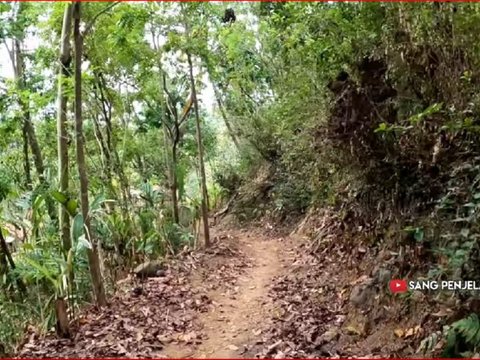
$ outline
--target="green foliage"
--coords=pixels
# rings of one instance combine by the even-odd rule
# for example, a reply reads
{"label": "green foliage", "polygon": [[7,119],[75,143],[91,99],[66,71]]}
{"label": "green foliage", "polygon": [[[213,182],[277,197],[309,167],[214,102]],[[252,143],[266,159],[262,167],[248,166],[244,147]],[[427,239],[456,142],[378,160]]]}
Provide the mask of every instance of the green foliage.
{"label": "green foliage", "polygon": [[442,339],[445,339],[445,345],[442,352],[442,357],[449,358],[471,358],[474,354],[478,352],[480,344],[480,322],[477,314],[473,313],[468,316],[455,322],[449,326],[444,326],[442,331],[438,331],[433,333],[421,341],[420,345],[417,351],[418,353],[422,352],[424,354],[431,353],[437,350]]}
{"label": "green foliage", "polygon": [[5,199],[6,199],[8,195],[10,192],[12,185],[12,179],[10,174],[2,168],[0,168],[0,202]]}
{"label": "green foliage", "polygon": [[417,350],[417,353],[421,353],[424,355],[431,353],[437,348],[442,339],[444,339],[448,333],[448,332],[450,328],[449,326],[444,326],[443,331],[438,331],[434,332],[428,336],[423,339],[422,340]]}
{"label": "green foliage", "polygon": [[[475,352],[480,344],[480,322],[477,314],[471,314],[471,315],[452,324],[448,335],[446,348],[444,352],[444,356],[452,357],[455,356],[462,355],[462,357],[471,357]],[[458,348],[460,341],[463,341],[469,350],[459,353],[458,352]]]}
{"label": "green foliage", "polygon": [[16,350],[12,340],[23,338],[25,329],[32,323],[38,324],[43,331],[47,331],[55,322],[52,304],[53,297],[41,297],[33,296],[18,302],[7,298],[2,294],[0,297],[0,316],[2,320],[2,326],[0,326],[0,344],[6,344],[5,350],[7,354]]}
{"label": "green foliage", "polygon": [[403,230],[405,231],[411,235],[414,239],[416,241],[420,243],[424,240],[425,233],[423,228],[421,227],[414,227],[408,226],[410,227],[407,227]]}
{"label": "green foliage", "polygon": [[238,189],[242,182],[241,174],[239,174],[237,167],[231,165],[230,163],[225,166],[220,168],[216,168],[213,177],[215,182],[231,196]]}
{"label": "green foliage", "polygon": [[75,216],[77,211],[78,203],[76,200],[70,198],[65,194],[62,193],[58,191],[52,191],[51,196],[57,201],[64,206],[69,214],[73,217]]}

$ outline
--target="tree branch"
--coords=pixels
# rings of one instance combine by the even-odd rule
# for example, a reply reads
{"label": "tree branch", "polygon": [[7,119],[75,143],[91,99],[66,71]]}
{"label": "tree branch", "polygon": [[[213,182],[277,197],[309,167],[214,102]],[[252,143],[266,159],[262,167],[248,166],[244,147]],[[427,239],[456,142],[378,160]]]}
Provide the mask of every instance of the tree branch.
{"label": "tree branch", "polygon": [[84,29],[83,36],[89,35],[88,34],[91,30],[92,29],[95,22],[101,15],[105,13],[116,5],[120,3],[120,1],[118,1],[112,3],[97,13],[93,18],[86,26],[85,31]]}
{"label": "tree branch", "polygon": [[182,115],[178,123],[178,127],[180,127],[185,120],[187,119],[192,107],[193,101],[192,95],[191,94],[182,112]]}
{"label": "tree branch", "polygon": [[163,80],[163,86],[165,93],[166,93],[168,98],[167,105],[171,114],[174,116],[174,121],[177,122],[178,122],[178,114],[176,110],[174,99],[170,92],[168,91],[166,83],[166,77],[164,72],[162,76]]}

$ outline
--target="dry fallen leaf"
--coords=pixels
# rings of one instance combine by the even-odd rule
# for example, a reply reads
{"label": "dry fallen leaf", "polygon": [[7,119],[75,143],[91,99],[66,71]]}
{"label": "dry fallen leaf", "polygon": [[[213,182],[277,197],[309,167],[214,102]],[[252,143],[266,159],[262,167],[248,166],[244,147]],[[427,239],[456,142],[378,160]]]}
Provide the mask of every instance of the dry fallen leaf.
{"label": "dry fallen leaf", "polygon": [[415,332],[414,328],[409,328],[405,333],[404,337],[407,338],[412,336],[416,333]]}
{"label": "dry fallen leaf", "polygon": [[432,316],[437,317],[445,317],[450,315],[452,311],[449,309],[442,309],[435,313],[431,314]]}
{"label": "dry fallen leaf", "polygon": [[347,333],[347,334],[354,335],[362,335],[362,331],[356,327],[351,325],[349,327],[348,325],[345,329]]}
{"label": "dry fallen leaf", "polygon": [[355,280],[350,283],[351,286],[356,285],[364,282],[368,279],[370,278],[366,275],[363,275],[361,276]]}

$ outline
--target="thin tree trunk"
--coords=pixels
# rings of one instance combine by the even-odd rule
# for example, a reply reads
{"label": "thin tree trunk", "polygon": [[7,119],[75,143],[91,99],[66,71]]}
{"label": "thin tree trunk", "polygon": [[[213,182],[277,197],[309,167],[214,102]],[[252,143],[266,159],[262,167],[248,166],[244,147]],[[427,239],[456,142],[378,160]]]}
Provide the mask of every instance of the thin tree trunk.
{"label": "thin tree trunk", "polygon": [[[71,36],[73,8],[71,4],[67,4],[65,8],[62,28],[59,59],[57,98],[57,141],[58,173],[59,189],[61,193],[68,194],[69,186],[69,173],[68,140],[69,140],[67,120],[67,108],[68,98],[65,91],[65,82],[67,78],[71,77],[71,64],[72,60],[71,45]],[[70,231],[70,217],[63,203],[59,205],[59,231],[64,258],[68,259],[68,254],[72,246]],[[70,333],[66,301],[61,297],[57,297],[56,302],[55,310],[57,321],[56,332],[61,337],[69,337]],[[68,274],[69,284],[68,291],[72,293],[74,285],[74,274],[73,269],[70,269]],[[71,307],[73,310],[74,306],[72,299]]]}
{"label": "thin tree trunk", "polygon": [[130,192],[130,186],[122,166],[120,158],[116,149],[116,139],[113,132],[113,125],[111,120],[112,114],[112,106],[111,101],[108,97],[106,81],[102,73],[94,70],[95,82],[95,96],[99,104],[102,115],[106,124],[105,131],[105,137],[103,134],[96,118],[94,123],[97,138],[101,147],[105,164],[106,177],[111,197],[115,197],[115,190],[113,184],[113,174],[117,174],[120,183],[122,196],[121,209],[124,215],[128,216],[128,203],[132,204],[132,200]]}
{"label": "thin tree trunk", "polygon": [[[32,123],[28,100],[25,99],[23,94],[20,94],[19,104],[22,110],[23,123],[23,127],[28,139],[29,144],[32,152],[35,167],[41,184],[46,187],[47,185],[45,177],[45,170],[43,158],[40,146],[37,139],[34,127]],[[14,70],[14,76],[18,89],[21,91],[26,89],[23,55],[21,49],[21,44],[20,40],[16,39],[14,41],[14,55],[15,59]],[[51,198],[47,196],[46,203],[48,212],[51,219],[56,221],[56,215],[53,202]]]}
{"label": "thin tree trunk", "polygon": [[73,5],[74,31],[75,61],[75,70],[74,74],[75,84],[75,122],[76,142],[77,164],[80,181],[80,195],[81,209],[84,221],[84,225],[87,239],[90,243],[91,247],[87,252],[94,293],[97,305],[102,306],[106,306],[106,300],[105,291],[101,274],[97,244],[91,231],[89,213],[88,183],[83,134],[82,101],[81,73],[83,42],[83,37],[80,31],[81,7],[81,3],[77,2]]}
{"label": "thin tree trunk", "polygon": [[219,109],[225,124],[228,132],[238,151],[240,151],[240,145],[232,126],[229,121],[226,113],[222,103],[219,91],[215,85],[214,83],[213,86],[214,92]]}
{"label": "thin tree trunk", "polygon": [[102,164],[104,169],[106,173],[105,180],[106,178],[109,182],[111,178],[108,158],[109,158],[108,151],[106,147],[104,139],[99,122],[99,121],[95,113],[92,113],[91,117],[92,117],[94,128],[93,127],[94,133],[94,135],[97,141],[101,155]]}
{"label": "thin tree trunk", "polygon": [[16,268],[14,261],[12,257],[5,239],[0,228],[0,245],[2,252],[5,256],[11,268],[14,269]]}
{"label": "thin tree trunk", "polygon": [[[177,168],[177,144],[171,131],[169,132],[165,123],[163,123],[163,127],[165,147],[166,147],[168,142],[172,142],[171,153],[169,155],[167,150],[165,153],[166,164],[168,168],[168,179],[171,195],[173,218],[175,223],[179,225],[179,200],[177,194],[178,189]],[[167,89],[166,80],[166,75],[162,68],[161,57],[157,54],[156,61],[157,59],[157,65],[160,71],[162,87],[165,94],[166,98],[162,104],[163,115],[165,116],[168,108],[169,108],[168,103],[170,100],[170,94]],[[152,27],[152,36],[154,49],[157,53],[159,49],[156,39],[156,35]],[[173,118],[178,130],[178,114],[174,111],[170,111],[172,118]]]}
{"label": "thin tree trunk", "polygon": [[206,177],[203,154],[203,147],[201,131],[199,111],[198,108],[198,101],[196,92],[195,81],[193,74],[193,66],[190,53],[187,53],[187,56],[189,68],[190,78],[192,95],[194,106],[196,122],[196,131],[198,151],[200,173],[200,177],[202,193],[202,198],[201,203],[203,224],[204,228],[205,245],[206,247],[210,246],[210,239],[208,219],[208,194],[206,182]]}
{"label": "thin tree trunk", "polygon": [[23,150],[24,161],[25,181],[26,181],[25,185],[27,189],[30,189],[32,184],[31,173],[29,154],[28,146],[29,148],[28,135],[26,129],[25,124],[22,124],[22,128]]}
{"label": "thin tree trunk", "polygon": [[170,141],[170,137],[168,133],[167,127],[166,123],[162,125],[163,130],[165,146],[167,150],[165,153],[165,159],[168,170],[168,185],[170,190],[171,196],[171,201],[173,217],[175,223],[179,225],[179,219],[178,200],[177,191],[178,189],[176,172],[177,160],[176,147],[174,144],[171,148],[171,153],[169,153],[167,145]]}
{"label": "thin tree trunk", "polygon": [[96,91],[94,93],[97,100],[102,111],[104,119],[107,122],[106,139],[105,141],[98,119],[97,115],[93,115],[95,135],[100,146],[105,173],[106,178],[109,186],[112,187],[112,160],[112,153],[111,149],[112,147],[110,130],[111,126],[110,117],[110,112],[107,112],[105,102],[107,101],[103,95],[102,85],[100,77],[94,72],[95,78],[95,84],[94,86]]}
{"label": "thin tree trunk", "polygon": [[[20,96],[20,106],[22,110],[24,128],[27,134],[34,160],[34,163],[40,179],[44,181],[44,170],[45,170],[41,151],[30,116],[30,112],[28,106],[28,102],[24,99],[22,93]],[[14,71],[15,80],[20,91],[21,90],[25,90],[24,66],[23,55],[21,51],[21,44],[19,40],[15,38],[14,43],[15,62]]]}
{"label": "thin tree trunk", "polygon": [[[69,180],[68,137],[67,124],[67,103],[68,99],[64,87],[66,79],[71,76],[71,65],[72,59],[70,37],[71,37],[72,17],[72,4],[67,4],[65,8],[61,38],[61,42],[59,58],[58,91],[57,95],[58,99],[57,118],[57,135],[58,157],[58,174],[60,190],[63,194],[68,194]],[[70,223],[69,215],[66,210],[64,204],[59,204],[59,223],[60,237],[62,241],[65,256],[71,248]]]}
{"label": "thin tree trunk", "polygon": [[[34,160],[34,163],[41,183],[44,183],[44,170],[43,160],[40,147],[37,140],[34,128],[31,122],[31,120],[28,101],[24,98],[24,94],[20,93],[19,98],[19,104],[22,111],[22,115],[23,127],[22,131],[24,135],[24,144],[30,145]],[[25,90],[26,86],[24,70],[24,64],[23,55],[21,49],[21,41],[18,37],[13,40],[13,47],[10,51],[7,47],[12,63],[14,74],[14,80],[19,91]],[[26,177],[30,183],[30,166],[27,167],[25,162]],[[18,10],[17,17],[20,17],[23,10],[23,4],[20,4]]]}
{"label": "thin tree trunk", "polygon": [[[175,109],[175,104],[168,103],[171,101],[171,96],[167,88],[166,81],[166,76],[161,67],[160,58],[157,58],[158,66],[162,73],[163,92],[167,95],[162,107],[165,116],[167,108],[168,108],[175,125],[176,132],[174,136],[172,128],[169,129],[166,123],[163,124],[163,128],[165,144],[167,148],[167,143],[171,142],[171,154],[168,154],[168,149],[166,152],[166,162],[168,169],[168,181],[171,194],[172,207],[174,222],[179,225],[179,203],[177,193],[178,188],[177,171],[177,141],[176,137],[178,134],[178,115]],[[154,49],[158,51],[157,47]]]}
{"label": "thin tree trunk", "polygon": [[128,203],[133,204],[130,192],[130,186],[121,163],[120,157],[116,148],[117,143],[113,129],[113,125],[111,119],[112,114],[111,109],[111,103],[107,98],[106,91],[107,89],[105,80],[101,72],[96,74],[97,82],[97,87],[99,91],[100,99],[100,104],[101,102],[103,116],[106,123],[106,147],[108,151],[108,163],[109,169],[118,175],[121,187],[123,199],[122,210],[125,215],[127,215],[128,209]]}
{"label": "thin tree trunk", "polygon": [[177,193],[178,189],[177,168],[177,154],[176,148],[175,144],[172,148],[171,175],[171,185],[172,201],[174,221],[177,224],[179,224],[179,206]]}
{"label": "thin tree trunk", "polygon": [[68,318],[67,307],[66,300],[62,297],[57,297],[55,301],[55,310],[57,319],[56,326],[56,330],[58,335],[63,338],[70,338],[70,330]]}
{"label": "thin tree trunk", "polygon": [[30,113],[28,109],[26,109],[27,105],[23,103],[22,107],[24,110],[24,123],[32,153],[35,166],[37,172],[41,183],[45,183],[45,169],[41,149],[38,142],[33,125],[30,118]]}
{"label": "thin tree trunk", "polygon": [[[15,263],[12,257],[5,239],[1,230],[0,228],[0,255],[4,255],[8,261],[9,265],[13,271],[16,267]],[[25,285],[21,279],[19,279],[21,278],[17,279],[17,284],[19,288],[22,293],[26,292],[26,288]]]}

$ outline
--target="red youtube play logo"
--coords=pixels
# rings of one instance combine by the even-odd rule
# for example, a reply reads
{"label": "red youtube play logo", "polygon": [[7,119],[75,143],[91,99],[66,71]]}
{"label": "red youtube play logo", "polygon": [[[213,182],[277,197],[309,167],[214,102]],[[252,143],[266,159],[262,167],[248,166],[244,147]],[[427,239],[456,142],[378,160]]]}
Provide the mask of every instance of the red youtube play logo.
{"label": "red youtube play logo", "polygon": [[402,293],[407,291],[408,289],[406,280],[395,279],[390,281],[389,286],[392,293]]}

